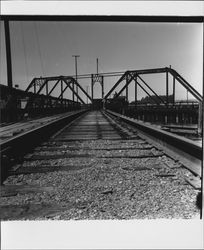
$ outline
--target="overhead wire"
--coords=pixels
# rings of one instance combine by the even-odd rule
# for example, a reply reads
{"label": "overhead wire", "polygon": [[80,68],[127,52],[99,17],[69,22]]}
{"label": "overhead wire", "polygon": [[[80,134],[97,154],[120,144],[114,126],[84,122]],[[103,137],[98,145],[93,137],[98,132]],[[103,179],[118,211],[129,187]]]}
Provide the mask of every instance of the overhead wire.
{"label": "overhead wire", "polygon": [[43,63],[42,55],[40,45],[39,36],[36,22],[32,22],[34,23],[34,29],[36,37],[38,51],[40,59],[40,63],[41,67],[42,75],[46,75],[45,74]]}
{"label": "overhead wire", "polygon": [[[60,67],[58,69],[62,74],[61,69],[63,69],[63,64],[67,65],[66,64],[66,60],[68,59],[67,48],[67,44],[69,44],[69,40],[68,42],[66,35],[64,34],[61,22],[54,22],[53,24],[53,28],[54,32],[59,40],[60,48],[62,49],[57,51],[59,52],[57,60],[58,62]],[[67,92],[66,90],[66,95],[70,96],[71,99],[71,93],[69,89]],[[63,58],[61,55],[61,50],[63,51]],[[65,58],[65,63],[63,63],[62,59]]]}
{"label": "overhead wire", "polygon": [[23,29],[23,25],[21,21],[20,23],[21,32],[22,38],[23,47],[24,57],[25,63],[26,77],[27,85],[28,83],[28,63],[26,50],[25,41],[25,35]]}

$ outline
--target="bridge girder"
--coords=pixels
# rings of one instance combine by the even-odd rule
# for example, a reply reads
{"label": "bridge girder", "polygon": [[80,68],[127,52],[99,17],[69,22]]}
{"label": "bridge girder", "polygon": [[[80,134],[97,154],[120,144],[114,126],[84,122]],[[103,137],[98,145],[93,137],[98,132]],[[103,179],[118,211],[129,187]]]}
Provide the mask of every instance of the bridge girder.
{"label": "bridge girder", "polygon": [[[126,88],[126,93],[127,95],[127,90],[130,83],[134,80],[137,88],[137,85],[150,97],[157,103],[165,103],[168,105],[169,99],[168,101],[169,91],[169,75],[173,76],[173,103],[175,98],[175,81],[179,82],[188,92],[200,102],[203,102],[203,97],[176,71],[174,69],[167,67],[162,68],[149,69],[139,70],[129,70],[123,73],[108,93],[104,96],[103,101],[105,102],[110,96],[116,88],[120,86],[123,81],[126,80],[125,84],[120,90],[116,96],[117,98]],[[73,92],[76,92],[72,86],[77,86],[90,101],[92,103],[93,99],[76,80],[75,78],[68,76],[55,76],[51,77],[46,77],[34,78],[31,82],[26,90],[29,91],[33,86],[36,90],[36,86],[39,85],[40,86],[36,94],[40,94],[42,90],[46,87],[46,91],[48,89],[48,85],[50,81],[57,81],[53,87],[50,91],[46,93],[49,96],[58,85],[61,81],[59,80],[68,81],[74,85],[61,91],[59,98],[61,98],[66,89],[68,88],[71,90],[74,95],[78,97],[83,104],[82,98],[79,98],[79,94]],[[141,76],[147,74],[159,74],[164,72],[166,75],[166,101],[163,100],[150,86]],[[93,79],[93,75],[94,74],[90,75],[90,79]],[[153,93],[153,97],[151,94],[149,93]],[[106,76],[105,72],[104,76]]]}
{"label": "bridge girder", "polygon": [[26,90],[26,92],[30,91],[33,86],[36,92],[36,86],[38,85],[40,86],[37,92],[37,94],[40,94],[45,87],[48,91],[48,84],[52,81],[57,81],[49,92],[47,91],[46,90],[46,95],[50,96],[51,94],[54,90],[60,83],[60,81],[62,81],[67,85],[64,90],[62,88],[61,91],[59,98],[61,98],[66,89],[69,88],[76,97],[84,104],[86,104],[85,103],[79,95],[74,89],[74,87],[71,87],[71,83],[72,84],[78,87],[92,103],[92,99],[90,96],[77,81],[73,77],[65,76],[56,76],[52,77],[46,77],[34,78],[28,86]]}
{"label": "bridge girder", "polygon": [[[203,97],[176,71],[174,69],[167,67],[163,68],[148,69],[140,70],[136,70],[126,71],[119,79],[111,89],[104,97],[105,102],[108,98],[113,92],[120,84],[123,81],[129,76],[127,75],[134,75],[133,79],[136,79],[137,84],[150,96],[148,92],[143,88],[141,84],[140,85],[135,77],[137,76],[143,83],[158,99],[164,103],[164,102],[148,84],[142,79],[140,75],[147,74],[151,74],[166,73],[166,96],[167,102],[166,102],[168,105],[168,73],[170,73],[173,77],[173,95],[175,99],[175,79],[189,92],[200,102],[203,102]],[[128,80],[125,85],[119,92],[116,96],[117,97],[127,88],[131,81]]]}

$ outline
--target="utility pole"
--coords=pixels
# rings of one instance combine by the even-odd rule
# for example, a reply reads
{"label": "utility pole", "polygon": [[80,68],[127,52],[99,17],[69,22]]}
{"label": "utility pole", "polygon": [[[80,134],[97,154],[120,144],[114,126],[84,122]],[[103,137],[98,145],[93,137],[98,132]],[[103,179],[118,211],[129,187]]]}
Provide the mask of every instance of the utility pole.
{"label": "utility pole", "polygon": [[[76,82],[77,80],[77,58],[81,56],[79,55],[73,55],[71,56],[75,58],[75,66],[76,78]],[[78,95],[78,86],[76,86],[76,91]],[[74,100],[74,92],[73,94],[73,102]],[[73,87],[74,90],[74,82],[72,87]],[[77,103],[78,101],[78,96],[77,98]]]}
{"label": "utility pole", "polygon": [[8,87],[12,88],[13,87],[12,76],[12,69],[11,52],[10,38],[10,34],[9,21],[8,20],[4,20],[5,36],[6,51],[7,67],[7,77]]}
{"label": "utility pole", "polygon": [[98,74],[98,57],[97,59],[97,76]]}

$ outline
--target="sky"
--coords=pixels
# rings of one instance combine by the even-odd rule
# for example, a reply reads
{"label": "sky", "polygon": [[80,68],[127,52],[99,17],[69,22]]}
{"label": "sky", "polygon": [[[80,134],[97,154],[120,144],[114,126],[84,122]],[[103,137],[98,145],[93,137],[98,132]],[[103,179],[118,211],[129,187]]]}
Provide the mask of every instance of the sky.
{"label": "sky", "polygon": [[[199,23],[149,23],[127,22],[64,22],[32,21],[14,21],[10,23],[11,47],[13,75],[13,80],[14,84],[18,84],[20,89],[25,89],[34,77],[46,76],[69,75],[75,75],[75,67],[73,55],[81,55],[78,59],[78,74],[96,73],[96,58],[99,58],[99,73],[165,67],[169,67],[169,65],[179,73],[200,93],[202,93],[202,71],[203,39],[202,35],[203,29],[203,24]],[[146,75],[142,78],[160,95],[165,94],[165,74],[157,75]],[[0,80],[0,84],[7,84],[6,73],[6,66],[4,28],[3,22],[1,20],[1,46],[0,51],[1,55],[0,62],[1,63]],[[180,84],[176,82],[176,99],[187,99],[187,93]],[[119,77],[113,77],[111,78],[105,78],[105,94],[115,84]],[[91,81],[89,80],[78,80],[82,87],[90,92]],[[95,84],[94,89],[94,97],[97,98],[101,97],[101,89],[99,84]],[[134,84],[132,83],[129,88],[129,100],[134,101]],[[146,95],[140,88],[138,91],[138,100]],[[172,80],[170,76],[169,90],[172,95]],[[67,91],[65,97],[71,98],[71,93]],[[54,95],[58,96],[59,93],[57,89]],[[193,98],[189,93],[188,98]]]}

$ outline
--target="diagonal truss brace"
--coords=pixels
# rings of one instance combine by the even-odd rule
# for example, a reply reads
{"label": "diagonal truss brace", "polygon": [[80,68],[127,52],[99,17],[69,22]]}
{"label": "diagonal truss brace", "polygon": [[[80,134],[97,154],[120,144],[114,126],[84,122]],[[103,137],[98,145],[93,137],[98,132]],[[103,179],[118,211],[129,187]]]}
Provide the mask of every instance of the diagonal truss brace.
{"label": "diagonal truss brace", "polygon": [[189,83],[176,71],[170,68],[166,68],[167,70],[167,72],[171,73],[172,76],[175,77],[178,82],[188,91],[195,97],[198,101],[203,102],[203,98]]}
{"label": "diagonal truss brace", "polygon": [[66,86],[58,97],[59,98],[63,98],[63,93],[65,92],[68,87],[68,85],[66,85]]}
{"label": "diagonal truss brace", "polygon": [[135,81],[143,90],[152,100],[158,104],[160,103],[154,99],[149,93],[147,90],[145,90],[143,86],[137,81],[137,77],[139,77],[140,80],[155,94],[158,98],[162,100],[163,103],[164,101],[148,86],[140,76],[138,76],[138,74],[134,72],[135,73],[129,72],[128,73],[126,76],[127,78],[128,79],[126,83],[123,87],[117,94],[115,97],[116,98],[125,90],[134,78]]}
{"label": "diagonal truss brace", "polygon": [[156,100],[154,100],[156,99],[152,97],[149,93],[137,80],[138,75],[136,74],[134,74],[134,79],[135,81],[146,94],[157,104],[159,105],[160,103]]}
{"label": "diagonal truss brace", "polygon": [[71,90],[76,97],[78,97],[79,101],[80,100],[84,105],[85,103],[77,93],[71,85],[71,83],[74,81],[67,82],[67,79],[62,79],[62,81],[64,81],[69,89]]}
{"label": "diagonal truss brace", "polygon": [[90,96],[80,85],[74,78],[72,78],[72,82],[77,86],[78,86],[78,87],[88,98],[92,103],[92,98]]}
{"label": "diagonal truss brace", "polygon": [[134,78],[134,74],[132,75],[128,72],[126,76],[127,80],[127,81],[123,88],[116,94],[114,98],[115,98],[119,97],[121,93],[126,89],[124,88],[127,88],[130,83],[133,79]]}
{"label": "diagonal truss brace", "polygon": [[115,89],[120,83],[121,82],[125,79],[129,72],[130,71],[126,71],[115,84],[111,89],[106,95],[104,98],[106,100]]}
{"label": "diagonal truss brace", "polygon": [[165,103],[165,101],[159,96],[157,94],[144,80],[138,75],[137,76],[145,85],[147,87],[151,90],[149,91],[153,91],[151,92],[163,103]]}
{"label": "diagonal truss brace", "polygon": [[41,94],[40,93],[45,86],[48,82],[50,80],[45,80],[42,84],[37,92],[37,94]]}
{"label": "diagonal truss brace", "polygon": [[56,87],[60,81],[62,79],[57,80],[57,81],[53,87],[48,94],[49,97],[53,91]]}

